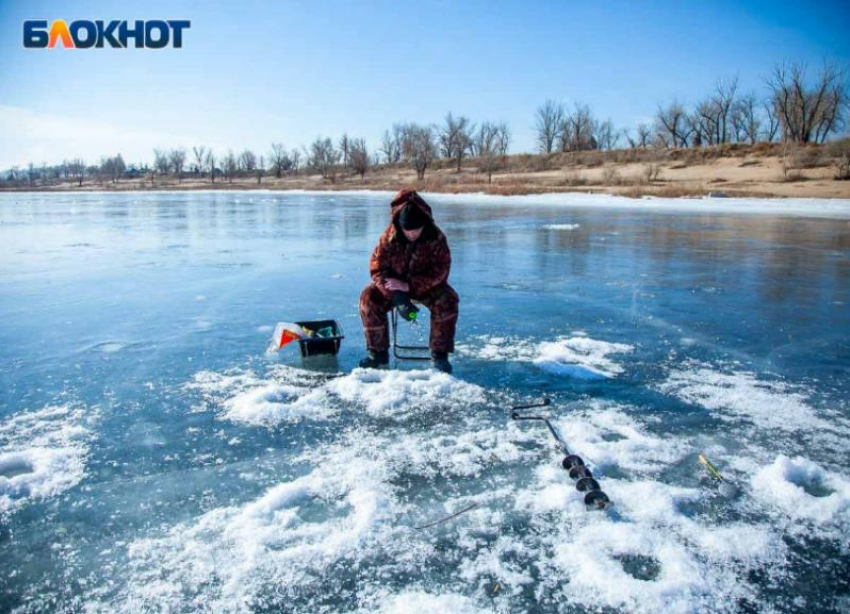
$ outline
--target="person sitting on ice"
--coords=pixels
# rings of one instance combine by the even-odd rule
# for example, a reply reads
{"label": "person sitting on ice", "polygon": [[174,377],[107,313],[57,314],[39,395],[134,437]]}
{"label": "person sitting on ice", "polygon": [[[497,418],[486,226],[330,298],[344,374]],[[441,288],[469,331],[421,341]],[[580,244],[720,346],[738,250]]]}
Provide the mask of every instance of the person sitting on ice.
{"label": "person sitting on ice", "polygon": [[391,222],[379,239],[370,260],[370,272],[373,282],[363,290],[360,300],[360,312],[365,334],[368,356],[359,362],[362,368],[384,368],[389,362],[389,338],[387,313],[397,306],[402,315],[407,313],[413,300],[426,306],[431,312],[431,321],[429,345],[434,368],[450,374],[452,369],[447,355],[453,351],[459,300],[458,294],[448,283],[451,264],[451,254],[445,235],[434,223],[431,207],[414,190],[404,189],[399,192],[390,204]]}

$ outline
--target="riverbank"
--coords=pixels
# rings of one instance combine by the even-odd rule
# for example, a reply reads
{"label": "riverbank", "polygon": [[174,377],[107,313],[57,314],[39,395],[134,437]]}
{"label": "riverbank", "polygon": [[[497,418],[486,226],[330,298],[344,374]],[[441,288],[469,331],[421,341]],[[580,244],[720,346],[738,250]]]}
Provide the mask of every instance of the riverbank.
{"label": "riverbank", "polygon": [[95,177],[84,179],[81,186],[77,180],[59,180],[43,185],[24,182],[0,187],[3,191],[75,191],[88,189],[112,191],[191,190],[244,190],[257,189],[290,190],[296,189],[325,191],[362,189],[394,191],[407,186],[434,193],[484,193],[496,195],[513,195],[578,192],[639,198],[644,196],[679,197],[712,196],[774,198],[850,198],[850,181],[836,179],[836,161],[826,146],[812,146],[786,151],[778,144],[757,144],[698,149],[593,151],[544,155],[519,154],[506,157],[491,176],[482,171],[481,161],[473,158],[464,161],[459,172],[450,160],[440,160],[427,170],[425,180],[418,180],[413,168],[400,164],[374,166],[362,177],[344,168],[331,169],[326,175],[305,171],[263,177],[259,183],[255,175],[237,176],[226,180],[219,175],[212,184],[208,175],[164,176],[150,174],[112,181]]}

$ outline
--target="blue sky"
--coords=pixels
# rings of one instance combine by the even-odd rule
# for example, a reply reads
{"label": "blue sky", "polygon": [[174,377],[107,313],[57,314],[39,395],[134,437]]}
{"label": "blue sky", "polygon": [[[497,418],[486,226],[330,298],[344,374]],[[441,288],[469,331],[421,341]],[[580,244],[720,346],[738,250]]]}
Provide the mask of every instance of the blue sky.
{"label": "blue sky", "polygon": [[[709,91],[717,78],[739,76],[741,88],[762,91],[765,76],[777,61],[802,60],[815,67],[828,57],[850,65],[850,2],[683,1],[419,2],[159,2],[52,2],[0,0],[0,167],[55,161],[80,155],[93,163],[103,154],[122,153],[128,161],[151,161],[153,147],[211,145],[218,150],[251,148],[263,154],[274,140],[295,148],[320,135],[338,138],[344,130],[376,147],[385,128],[400,121],[439,122],[447,112],[510,123],[514,137],[512,151],[532,150],[534,111],[546,99],[588,103],[597,115],[627,129],[651,117],[658,103],[675,98],[691,103]],[[193,21],[182,50],[25,50],[22,46],[22,21],[28,18],[152,19],[187,18]]]}

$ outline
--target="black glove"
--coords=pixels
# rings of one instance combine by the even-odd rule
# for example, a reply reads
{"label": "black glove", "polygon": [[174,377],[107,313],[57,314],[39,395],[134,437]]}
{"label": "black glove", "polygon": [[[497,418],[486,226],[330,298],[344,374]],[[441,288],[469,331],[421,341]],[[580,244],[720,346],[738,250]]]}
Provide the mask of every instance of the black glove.
{"label": "black glove", "polygon": [[397,309],[402,318],[410,322],[415,321],[419,310],[411,301],[409,297],[409,293],[400,291],[395,291],[392,295],[392,303],[394,308]]}

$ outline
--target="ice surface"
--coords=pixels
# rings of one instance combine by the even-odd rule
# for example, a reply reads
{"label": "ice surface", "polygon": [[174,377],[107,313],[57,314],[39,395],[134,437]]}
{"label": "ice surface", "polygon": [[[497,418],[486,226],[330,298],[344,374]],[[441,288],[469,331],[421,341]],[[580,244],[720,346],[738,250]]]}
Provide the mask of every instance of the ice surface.
{"label": "ice surface", "polygon": [[88,421],[84,411],[66,406],[49,406],[39,410],[17,414],[0,423],[0,514],[13,512],[29,502],[54,496],[75,486],[83,479],[91,432],[87,426]]}
{"label": "ice surface", "polygon": [[719,213],[753,215],[790,215],[850,219],[850,201],[838,199],[796,198],[666,198],[649,196],[639,199],[598,194],[575,193],[504,196],[496,196],[485,194],[446,194],[431,193],[424,195],[428,200],[438,204],[489,205],[532,207],[555,207],[592,208],[598,210],[637,210],[676,213]]}
{"label": "ice surface", "polygon": [[[706,495],[699,489],[669,486],[658,479],[665,447],[681,452],[687,441],[650,437],[646,426],[619,407],[600,405],[570,418],[575,433],[592,433],[604,441],[615,434],[624,457],[629,449],[639,460],[623,467],[656,476],[630,480],[602,478],[618,510],[616,515],[585,513],[581,498],[555,458],[549,456],[548,434],[541,429],[519,427],[514,423],[481,430],[470,420],[432,432],[406,433],[402,437],[359,429],[345,435],[340,441],[305,451],[299,460],[313,467],[305,474],[279,484],[243,504],[218,508],[191,522],[174,526],[163,535],[135,541],[129,547],[132,574],[121,610],[178,611],[190,603],[202,604],[205,611],[247,612],[254,608],[275,608],[291,599],[303,604],[303,611],[316,611],[320,577],[356,569],[370,588],[364,589],[362,612],[447,607],[476,613],[487,605],[463,592],[409,589],[396,594],[379,588],[381,575],[420,574],[434,566],[440,554],[434,550],[434,538],[445,530],[452,536],[451,556],[465,585],[486,585],[506,600],[522,595],[523,586],[536,586],[576,606],[617,608],[627,612],[694,612],[708,604],[729,601],[730,606],[717,605],[717,611],[734,611],[734,599],[753,595],[747,571],[775,564],[785,555],[780,536],[767,525],[694,518],[685,507],[700,503]],[[411,498],[413,484],[432,484],[445,479],[465,480],[463,492],[441,508],[423,508]],[[436,530],[416,531],[411,527],[461,508],[472,500],[481,506]],[[504,476],[523,471],[532,466],[531,480]],[[521,520],[531,530],[516,533],[508,528]],[[575,438],[582,454],[591,437]],[[541,569],[542,578],[536,578],[531,569]],[[340,590],[323,584],[325,593]]]}
{"label": "ice surface", "polygon": [[[368,257],[387,221],[389,194],[242,192],[0,194],[0,391],[0,471],[7,512],[0,525],[0,608],[23,614],[50,612],[284,612],[315,614],[416,611],[596,613],[681,612],[839,614],[846,574],[848,398],[848,238],[846,201],[614,199],[602,196],[434,196],[431,203],[453,249],[452,283],[462,298],[453,377],[396,360],[391,371],[358,370],[363,344],[357,299],[368,279]],[[614,504],[606,513],[588,513],[543,424],[510,421],[508,406],[546,397],[554,401],[546,410],[574,452],[585,458]],[[270,322],[335,318],[347,334],[338,355],[302,359],[295,345],[269,358],[262,353]],[[726,500],[696,459],[703,450],[739,488],[740,496]]]}

